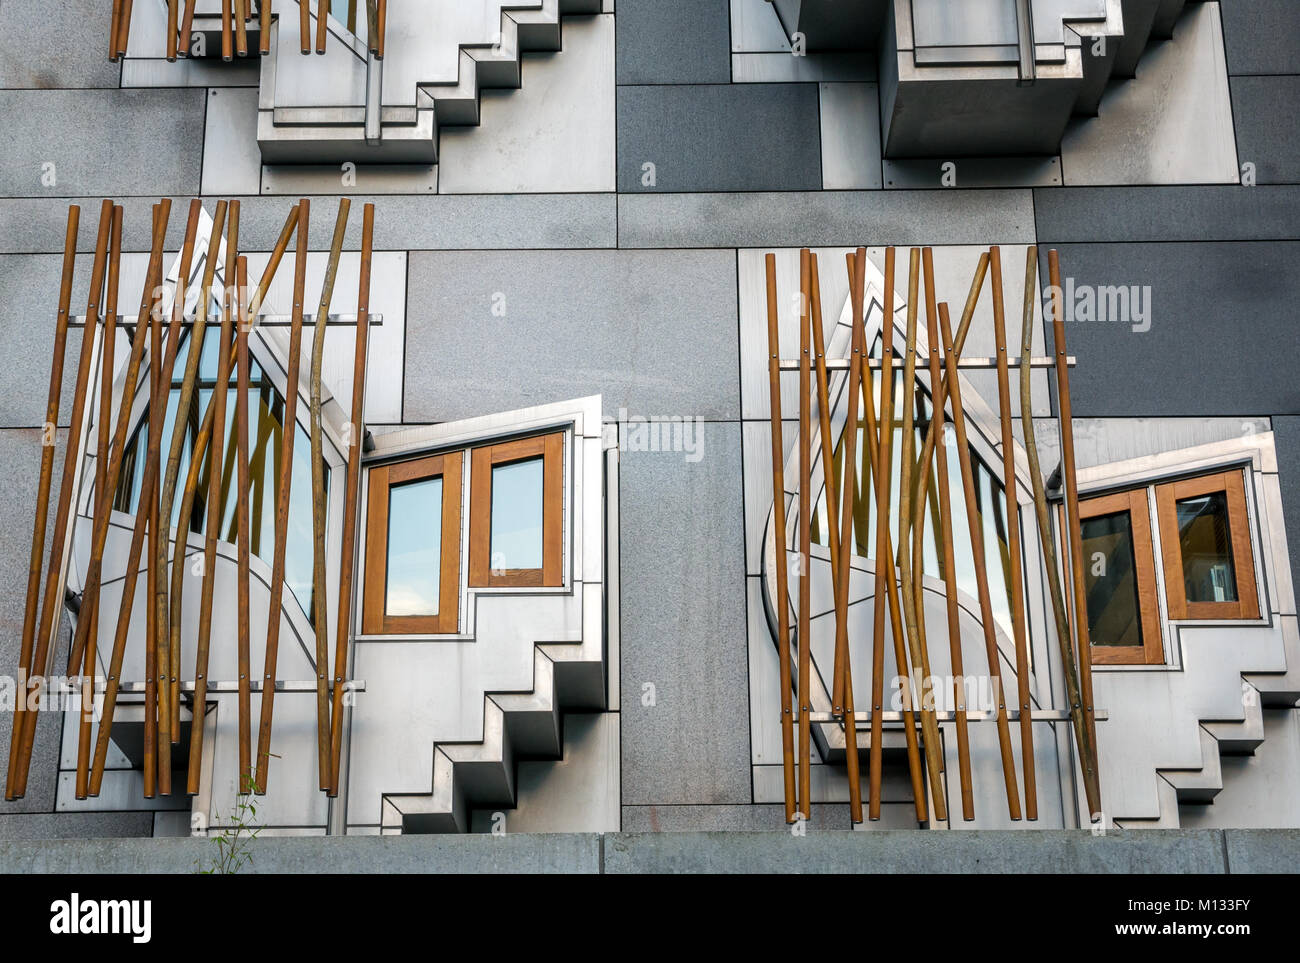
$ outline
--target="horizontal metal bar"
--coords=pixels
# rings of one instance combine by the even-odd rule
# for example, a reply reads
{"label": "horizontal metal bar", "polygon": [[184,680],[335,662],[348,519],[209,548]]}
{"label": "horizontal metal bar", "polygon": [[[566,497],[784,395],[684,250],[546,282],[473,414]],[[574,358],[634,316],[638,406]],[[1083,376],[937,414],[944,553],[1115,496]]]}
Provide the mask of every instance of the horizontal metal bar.
{"label": "horizontal metal bar", "polygon": [[[997,359],[992,357],[961,357],[958,362],[958,369],[997,369]],[[1055,358],[1036,356],[1030,358],[1030,368],[1055,368]],[[848,359],[827,359],[825,363],[828,370],[848,370]],[[800,371],[800,361],[796,359],[781,359],[779,363],[781,371]],[[882,366],[881,359],[871,358],[868,363],[871,370],[879,370]],[[1012,356],[1008,361],[1009,367],[1018,369],[1021,365],[1021,358]],[[1068,355],[1066,362],[1069,367],[1077,367],[1077,357]],[[902,359],[894,358],[893,366],[897,371]],[[943,359],[941,354],[939,363],[943,364]]]}
{"label": "horizontal metal bar", "polygon": [[[282,680],[275,683],[276,692],[297,693],[316,693],[317,685],[315,680],[297,681],[286,681]],[[235,693],[239,691],[239,683],[235,681],[208,681],[207,692],[211,694]],[[121,682],[118,690],[120,694],[144,694],[146,682],[141,681]],[[366,684],[364,680],[354,680],[343,683],[347,691],[366,692]],[[80,683],[69,682],[55,688],[63,694],[72,694],[80,691]],[[194,692],[196,683],[192,680],[180,682],[181,692]],[[264,689],[261,680],[252,680],[249,685],[250,691],[259,692]],[[96,684],[96,693],[103,693],[106,683],[101,677]]]}
{"label": "horizontal metal bar", "polygon": [[[1070,711],[1066,709],[1033,709],[1030,716],[1033,721],[1050,722],[1064,722],[1070,720]],[[810,723],[841,723],[844,717],[829,712],[809,712]],[[996,711],[966,709],[966,717],[968,721],[984,721],[996,719]],[[868,728],[872,715],[871,710],[855,711],[855,719],[858,729]],[[882,713],[882,722],[899,723],[903,721],[903,712],[895,710],[887,710]],[[945,722],[955,721],[956,713],[948,710],[935,710],[936,721]],[[1018,721],[1020,717],[1020,710],[1016,708],[1007,708],[1007,714],[1009,721]],[[1104,710],[1094,710],[1093,717],[1100,722],[1108,719],[1108,712]],[[797,711],[792,714],[797,719],[798,715]]]}
{"label": "horizontal metal bar", "polygon": [[[288,326],[292,320],[292,315],[265,315],[259,314],[255,320],[255,326],[266,325]],[[326,324],[357,324],[358,316],[354,314],[341,314],[329,313]],[[383,314],[368,314],[368,323],[372,326],[383,325]],[[83,315],[71,316],[70,322],[71,326],[85,326],[88,317]],[[138,316],[119,316],[117,320],[119,324],[133,325],[137,324]],[[303,316],[303,323],[314,324],[314,315],[306,312]],[[194,318],[188,314],[185,319],[186,324],[193,323]]]}

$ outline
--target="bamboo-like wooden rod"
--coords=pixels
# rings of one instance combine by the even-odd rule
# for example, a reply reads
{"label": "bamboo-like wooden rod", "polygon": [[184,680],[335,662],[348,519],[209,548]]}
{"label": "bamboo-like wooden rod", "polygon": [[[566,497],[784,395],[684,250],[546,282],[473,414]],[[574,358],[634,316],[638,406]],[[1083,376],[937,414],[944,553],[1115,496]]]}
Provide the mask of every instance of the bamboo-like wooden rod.
{"label": "bamboo-like wooden rod", "polygon": [[983,534],[976,496],[975,481],[961,397],[961,387],[953,356],[953,341],[946,303],[940,307],[940,322],[947,364],[948,389],[953,415],[953,424],[961,474],[983,631],[989,670],[998,695],[997,729],[1010,817],[1014,820],[1022,818],[1014,758],[1012,752],[998,650],[986,567]]}
{"label": "bamboo-like wooden rod", "polygon": [[179,44],[179,54],[187,58],[190,54],[192,35],[192,25],[196,10],[197,0],[186,0],[181,20]]}
{"label": "bamboo-like wooden rod", "polygon": [[311,53],[311,37],[310,12],[308,2],[299,1],[299,20],[300,52],[305,55]]}
{"label": "bamboo-like wooden rod", "polygon": [[[107,288],[100,356],[100,388],[97,424],[98,428],[94,498],[95,515],[111,510],[111,497],[106,497],[105,487],[110,441],[110,424],[115,354],[118,291],[119,287],[123,207],[114,205],[111,218]],[[88,638],[81,674],[83,679],[81,713],[79,723],[77,769],[75,785],[76,798],[85,799],[88,793],[94,689],[97,672],[99,623],[101,612],[101,585],[86,585],[83,601],[83,611],[89,622]]]}
{"label": "bamboo-like wooden rod", "polygon": [[[337,796],[339,789],[344,706],[344,679],[348,669],[348,654],[351,631],[355,568],[357,515],[360,495],[360,467],[364,434],[364,405],[367,364],[369,304],[373,237],[374,204],[364,205],[352,387],[352,407],[346,442],[347,469],[344,498],[344,516],[340,547],[340,569],[334,671],[333,700],[331,715],[331,756],[329,796]],[[350,16],[355,19],[355,0],[349,7]]]}
{"label": "bamboo-like wooden rod", "polygon": [[132,14],[133,0],[122,0],[122,13],[120,18],[117,45],[118,58],[125,56],[128,47],[130,27]]}
{"label": "bamboo-like wooden rod", "polygon": [[[243,310],[242,299],[247,289],[247,259],[241,256],[238,261],[236,293],[240,321],[236,333],[237,375],[236,415],[237,473],[237,655],[239,680],[238,703],[238,723],[240,790],[246,792],[252,781],[250,667],[250,562],[249,493],[250,481],[249,456],[249,388],[250,366],[247,317]],[[231,214],[232,225],[238,224],[238,202],[232,202]]]}
{"label": "bamboo-like wooden rod", "polygon": [[1101,808],[1092,678],[1090,631],[1088,624],[1086,590],[1072,421],[1068,366],[1065,362],[1066,354],[1065,333],[1058,252],[1052,248],[1048,253],[1049,280],[1053,294],[1053,350],[1056,360],[1061,465],[1073,588],[1076,636],[1082,710],[1088,739],[1082,751],[1086,800],[1093,821],[1101,817]]}
{"label": "bamboo-like wooden rod", "polygon": [[835,712],[843,712],[846,747],[846,766],[849,783],[851,820],[855,823],[863,822],[859,755],[857,746],[855,709],[848,635],[850,572],[853,540],[854,494],[857,488],[857,416],[861,359],[865,352],[864,308],[866,250],[860,247],[855,252],[855,268],[850,278],[850,291],[852,324],[850,357],[855,363],[849,367],[847,390],[847,417],[844,438],[845,481],[841,500],[836,504],[836,481],[831,450],[833,444],[830,434],[829,405],[820,302],[820,288],[815,255],[811,261],[815,350],[818,361],[818,396],[822,435],[823,466],[825,471],[828,532],[834,533],[837,506],[840,512],[838,537],[832,534],[828,537],[837,546],[832,555],[836,617],[836,676],[840,678]]}
{"label": "bamboo-like wooden rod", "polygon": [[246,310],[247,326],[251,329],[257,326],[258,320],[257,316],[276,273],[297,225],[300,211],[298,205],[294,205],[289,212],[263,273],[256,286],[247,295],[247,305]]}
{"label": "bamboo-like wooden rod", "polygon": [[999,246],[993,246],[989,251],[991,263],[995,345],[998,363],[997,374],[1008,548],[1011,589],[1011,612],[1016,658],[1017,698],[1020,711],[1021,764],[1024,781],[1026,819],[1038,819],[1033,726],[1031,717],[1030,664],[1024,591],[1015,461],[1015,443],[1012,421],[1002,268]]}
{"label": "bamboo-like wooden rod", "polygon": [[[947,455],[943,453],[935,459],[936,489],[939,517],[935,540],[939,547],[945,587],[947,632],[956,708],[954,723],[958,752],[958,765],[963,819],[969,821],[975,819],[968,725],[965,702],[964,669],[955,567],[955,546],[952,522]],[[932,399],[931,424],[927,439],[944,420],[944,410],[938,318],[933,294],[928,294],[926,315],[929,350],[928,365]],[[913,552],[917,559],[923,559],[921,538],[924,526],[925,486],[930,470],[930,458],[937,448],[931,445],[923,449],[920,464],[921,479],[913,522]],[[913,591],[918,599],[923,598],[920,575],[924,566],[918,563],[914,574]]]}
{"label": "bamboo-like wooden rod", "polygon": [[261,56],[269,55],[272,13],[272,0],[259,0],[259,52]]}
{"label": "bamboo-like wooden rod", "polygon": [[349,32],[355,35],[357,24],[357,13],[356,0],[348,0],[348,5],[346,19],[346,25]]}
{"label": "bamboo-like wooden rod", "polygon": [[787,823],[795,822],[797,807],[794,763],[790,634],[790,605],[788,587],[788,564],[786,548],[786,527],[784,449],[782,436],[778,298],[775,255],[768,253],[765,258],[766,278],[772,473],[773,499],[773,533],[775,548],[775,577],[777,597],[775,604],[778,627],[778,645],[785,814]]}
{"label": "bamboo-like wooden rod", "polygon": [[118,39],[121,28],[122,10],[122,0],[113,0],[111,15],[110,31],[109,62],[115,62],[119,61],[119,52]]}
{"label": "bamboo-like wooden rod", "polygon": [[[172,529],[171,521],[180,460],[194,402],[197,374],[207,327],[212,285],[228,208],[224,200],[218,202],[213,218],[195,312],[189,335],[189,346],[160,497],[160,513],[165,533]],[[190,521],[196,496],[195,487],[197,476],[187,476],[172,544],[172,564],[169,572],[166,562],[167,539],[162,545],[164,556],[159,565],[160,579],[155,604],[159,611],[159,625],[165,629],[166,663],[170,668],[167,703],[170,714],[170,730],[174,743],[180,736],[180,679],[181,637],[183,622],[183,585]],[[181,339],[181,324],[187,299],[186,288],[178,284],[164,370],[169,393]],[[202,453],[196,449],[191,454],[192,465],[203,462]],[[190,261],[183,258],[187,282]]]}
{"label": "bamboo-like wooden rod", "polygon": [[248,53],[247,30],[247,22],[249,18],[248,6],[249,0],[234,0],[235,48],[238,57],[246,57]]}
{"label": "bamboo-like wooden rod", "polygon": [[[212,396],[214,417],[209,453],[209,465],[201,596],[198,625],[187,782],[187,792],[192,795],[199,793],[203,751],[203,735],[210,653],[212,612],[217,560],[216,553],[222,514],[222,453],[225,449],[226,402],[229,395],[230,356],[233,339],[235,301],[233,280],[236,274],[237,235],[227,237],[224,273],[222,321],[218,341],[216,383]],[[210,259],[216,259],[216,248],[210,248]]]}
{"label": "bamboo-like wooden rod", "polygon": [[[74,492],[80,473],[81,435],[89,427],[85,424],[94,362],[98,309],[104,282],[113,208],[111,200],[102,203],[88,299],[87,316],[95,320],[83,331],[58,499],[56,504],[53,537],[30,671],[39,678],[45,674],[52,655],[51,647],[64,610],[63,593],[68,565],[71,559],[72,529],[69,522],[75,513]],[[37,719],[31,712],[22,715],[22,736],[14,794],[20,798],[25,792]],[[50,422],[44,428],[50,445],[55,444],[56,422]],[[90,620],[78,621],[78,631],[87,628]]]}
{"label": "bamboo-like wooden rod", "polygon": [[351,203],[346,197],[340,199],[333,236],[314,327],[309,382],[309,410],[313,543],[313,601],[316,647],[318,761],[319,789],[329,791],[331,782],[329,664],[329,639],[325,549],[326,535],[326,473],[322,417],[322,375],[326,328]]}
{"label": "bamboo-like wooden rod", "polygon": [[222,0],[221,12],[222,22],[222,59],[226,62],[233,60],[233,50],[234,32],[232,0]]}
{"label": "bamboo-like wooden rod", "polygon": [[811,709],[811,635],[810,520],[811,430],[810,407],[811,368],[810,343],[810,252],[806,248],[800,251],[800,361],[799,464],[798,569],[799,583],[798,606],[798,675],[799,727],[798,731],[799,785],[799,811],[805,819],[811,819],[811,728],[809,716]]}
{"label": "bamboo-like wooden rod", "polygon": [[296,414],[300,373],[303,304],[309,228],[309,201],[301,198],[296,230],[297,242],[294,283],[293,312],[285,396],[281,470],[277,496],[275,538],[266,642],[255,782],[255,792],[265,794],[268,774],[274,704],[274,681],[276,677],[284,584],[285,558],[292,477],[293,451],[297,425]]}
{"label": "bamboo-like wooden rod", "polygon": [[381,60],[384,58],[385,52],[386,26],[386,0],[378,0],[377,7],[377,25],[378,31],[376,51],[376,57]]}
{"label": "bamboo-like wooden rod", "polygon": [[378,0],[366,0],[367,28],[367,43],[370,54],[377,55],[379,50],[378,37],[379,31],[378,8]]}
{"label": "bamboo-like wooden rod", "polygon": [[[32,661],[39,611],[41,576],[44,567],[45,545],[56,443],[58,418],[62,394],[68,322],[79,229],[80,206],[71,205],[68,210],[62,267],[46,413],[42,431],[41,459],[37,485],[37,503],[31,543],[25,609],[18,668],[19,675],[33,675]],[[5,799],[11,800],[23,795],[15,791],[27,702],[26,697],[15,700],[6,782]],[[29,678],[20,684],[24,697],[29,690]]]}
{"label": "bamboo-like wooden rod", "polygon": [[167,0],[167,23],[166,58],[168,62],[175,62],[177,58],[179,0]]}
{"label": "bamboo-like wooden rod", "polygon": [[325,54],[328,32],[328,19],[330,11],[330,0],[318,0],[317,8],[316,54]]}
{"label": "bamboo-like wooden rod", "polygon": [[[898,546],[899,550],[898,564],[906,632],[909,678],[919,674],[923,681],[929,677],[927,655],[921,649],[917,612],[920,601],[913,595],[911,574],[913,561],[910,546],[910,510],[914,493],[912,474],[915,468],[914,412],[916,392],[915,378],[919,287],[921,271],[921,251],[913,247],[910,258],[906,337],[903,384],[903,413]],[[925,764],[930,783],[931,801],[935,818],[940,821],[948,819],[942,777],[942,749],[932,702],[924,699],[921,709],[922,742],[925,748]]]}
{"label": "bamboo-like wooden rod", "polygon": [[[1084,717],[1078,666],[1063,591],[1063,583],[1051,526],[1050,514],[1039,456],[1033,417],[1030,374],[1028,368],[1020,372],[1021,421],[1041,548],[1043,553],[1045,574],[1056,634],[1061,655],[1071,720],[1085,778],[1085,794],[1088,781],[1086,759],[1091,759],[1091,733]],[[1032,344],[1037,262],[1037,247],[1029,246],[1026,257],[1026,282],[1022,324],[1022,346]]]}
{"label": "bamboo-like wooden rod", "polygon": [[[146,340],[139,321],[133,337],[105,480],[103,500],[110,505],[118,486],[126,442],[132,427],[132,412]],[[100,724],[95,764],[91,777],[90,795],[98,794],[111,722],[117,682],[129,620],[129,611],[143,543],[133,538],[134,554],[127,570],[129,585],[125,584],[109,677],[109,687]],[[156,292],[161,283],[163,251],[170,211],[170,199],[164,198],[154,209],[152,246],[137,318],[147,318],[152,309]],[[94,518],[87,575],[87,582],[99,582],[111,511],[99,511]],[[140,506],[137,510],[136,528],[139,532],[147,522],[148,513],[144,510],[153,492],[142,487]],[[152,793],[154,786],[152,745],[145,754],[144,774],[146,793]],[[146,609],[152,612],[152,592],[146,595]],[[78,623],[77,634],[90,630],[88,624]],[[146,680],[153,682],[152,666],[146,667]],[[150,483],[151,474],[144,469],[144,486]]]}

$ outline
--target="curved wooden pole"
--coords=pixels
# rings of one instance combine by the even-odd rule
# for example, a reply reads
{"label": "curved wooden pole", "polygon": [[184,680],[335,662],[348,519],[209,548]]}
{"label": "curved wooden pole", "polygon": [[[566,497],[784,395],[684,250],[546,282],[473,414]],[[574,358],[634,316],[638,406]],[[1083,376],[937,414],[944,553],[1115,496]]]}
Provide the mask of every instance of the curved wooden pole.
{"label": "curved wooden pole", "polygon": [[[237,377],[236,412],[237,477],[236,511],[237,529],[237,653],[239,679],[238,714],[240,790],[246,792],[252,783],[250,655],[250,551],[249,506],[250,473],[249,458],[249,390],[250,362],[248,348],[248,318],[243,309],[242,300],[247,290],[247,259],[242,256],[238,258],[236,292],[239,322],[236,333]],[[234,202],[231,209],[232,226],[238,223],[238,202]]]}
{"label": "curved wooden pole", "polygon": [[800,393],[799,434],[799,475],[798,558],[799,589],[798,602],[798,679],[799,727],[799,811],[805,819],[811,819],[811,630],[810,524],[811,496],[810,490],[811,456],[810,389],[811,385],[810,252],[806,248],[800,251],[800,322],[799,389]]}

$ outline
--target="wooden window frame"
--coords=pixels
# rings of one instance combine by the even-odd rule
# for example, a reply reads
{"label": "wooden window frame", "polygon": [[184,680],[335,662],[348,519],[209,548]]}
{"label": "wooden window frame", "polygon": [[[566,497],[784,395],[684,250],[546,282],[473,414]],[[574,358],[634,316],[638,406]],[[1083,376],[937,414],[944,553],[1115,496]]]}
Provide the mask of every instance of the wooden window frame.
{"label": "wooden window frame", "polygon": [[[1155,490],[1169,618],[1175,620],[1252,620],[1260,617],[1252,540],[1245,492],[1244,469],[1231,470],[1158,484]],[[1223,491],[1227,503],[1230,542],[1237,589],[1237,600],[1226,602],[1191,602],[1187,601],[1176,508],[1177,501]]]}
{"label": "wooden window frame", "polygon": [[[565,433],[561,431],[471,449],[469,587],[561,587],[563,583],[562,565],[564,501],[563,466]],[[491,540],[492,471],[495,466],[539,457],[543,458],[543,566],[539,569],[491,570]]]}
{"label": "wooden window frame", "polygon": [[[363,635],[391,634],[455,634],[459,627],[460,565],[463,452],[457,451],[376,466],[369,470],[364,591],[362,625]],[[443,480],[442,503],[442,529],[439,589],[439,613],[435,616],[388,616],[385,611],[387,575],[389,493],[393,486],[440,476]]]}
{"label": "wooden window frame", "polygon": [[[1137,598],[1143,642],[1142,646],[1090,644],[1091,662],[1095,665],[1162,665],[1165,661],[1148,495],[1146,487],[1079,500],[1080,520],[1126,512],[1129,516],[1134,557]],[[1087,618],[1086,610],[1081,617]]]}

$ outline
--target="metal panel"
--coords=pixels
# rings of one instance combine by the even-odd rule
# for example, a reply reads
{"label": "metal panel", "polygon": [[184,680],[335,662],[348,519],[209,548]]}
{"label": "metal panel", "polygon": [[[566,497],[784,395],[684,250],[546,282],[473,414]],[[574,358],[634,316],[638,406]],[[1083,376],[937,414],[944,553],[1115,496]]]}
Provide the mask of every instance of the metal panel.
{"label": "metal panel", "polygon": [[819,86],[823,190],[876,189],[881,187],[879,108],[877,85],[868,83],[823,83]]}

